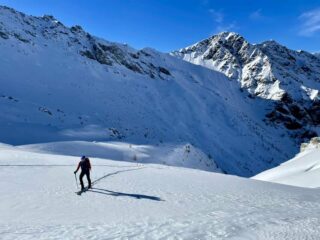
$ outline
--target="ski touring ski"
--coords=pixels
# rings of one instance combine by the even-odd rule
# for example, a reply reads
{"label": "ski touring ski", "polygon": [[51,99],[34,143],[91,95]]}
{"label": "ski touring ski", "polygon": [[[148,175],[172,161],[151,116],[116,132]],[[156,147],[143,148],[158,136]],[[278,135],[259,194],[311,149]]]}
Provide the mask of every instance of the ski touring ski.
{"label": "ski touring ski", "polygon": [[84,189],[76,192],[75,193],[80,196],[80,195],[85,192],[90,188],[86,187]]}

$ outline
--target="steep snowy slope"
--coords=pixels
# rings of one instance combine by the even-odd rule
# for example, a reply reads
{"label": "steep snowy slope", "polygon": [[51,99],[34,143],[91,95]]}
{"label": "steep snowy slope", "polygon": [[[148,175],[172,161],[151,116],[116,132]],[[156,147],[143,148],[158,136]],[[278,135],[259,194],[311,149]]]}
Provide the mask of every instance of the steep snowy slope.
{"label": "steep snowy slope", "polygon": [[124,44],[112,43],[92,36],[84,31],[78,26],[68,28],[51,16],[37,17],[28,16],[6,7],[0,7],[0,87],[0,141],[13,144],[22,144],[65,140],[124,141],[155,146],[164,144],[178,147],[182,144],[190,144],[207,156],[208,169],[216,170],[216,165],[225,172],[245,176],[252,176],[262,171],[275,166],[292,157],[298,150],[295,140],[290,138],[285,128],[266,125],[263,118],[273,105],[263,99],[253,99],[240,89],[237,82],[231,81],[222,74],[211,70],[150,49],[135,50]]}
{"label": "steep snowy slope", "polygon": [[320,187],[320,138],[314,138],[307,144],[302,144],[301,151],[297,156],[275,168],[265,171],[252,178],[254,179],[273,182],[291,185],[303,187],[318,188]]}
{"label": "steep snowy slope", "polygon": [[264,99],[272,100],[275,106],[266,117],[272,122],[281,123],[290,130],[301,130],[300,134],[292,134],[301,138],[316,136],[320,122],[320,100],[319,96],[320,82],[320,59],[316,57],[312,54],[304,51],[293,51],[281,45],[274,41],[268,41],[255,45],[251,44],[238,34],[230,32],[224,32],[219,34],[188,47],[172,53],[172,55],[176,56],[190,62],[200,65],[222,72],[227,76],[238,81],[242,89],[246,89],[250,93],[252,97],[257,96]]}
{"label": "steep snowy slope", "polygon": [[[320,232],[320,214],[319,191],[280,185],[197,170],[169,167],[161,165],[128,163],[98,158],[91,158],[93,166],[92,177],[94,181],[93,189],[79,196],[74,193],[77,189],[73,173],[79,158],[70,156],[34,153],[34,146],[20,148],[7,146],[0,149],[0,178],[6,181],[0,181],[0,235],[2,240],[21,239],[159,239],[224,239],[280,240],[318,239]],[[56,151],[64,152],[58,145],[52,144]],[[76,142],[74,148],[80,147]]]}

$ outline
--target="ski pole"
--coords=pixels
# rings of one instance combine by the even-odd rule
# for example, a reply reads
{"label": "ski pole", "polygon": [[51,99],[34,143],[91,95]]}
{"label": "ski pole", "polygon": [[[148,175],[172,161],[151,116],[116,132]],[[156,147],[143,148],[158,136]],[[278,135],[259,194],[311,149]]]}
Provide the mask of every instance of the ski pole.
{"label": "ski pole", "polygon": [[77,180],[76,173],[74,174],[77,187],[77,190],[79,188]]}

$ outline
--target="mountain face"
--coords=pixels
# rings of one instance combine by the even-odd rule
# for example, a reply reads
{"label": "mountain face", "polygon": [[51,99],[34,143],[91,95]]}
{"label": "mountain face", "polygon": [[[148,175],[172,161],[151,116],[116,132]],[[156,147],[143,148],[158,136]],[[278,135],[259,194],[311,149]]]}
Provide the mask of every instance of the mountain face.
{"label": "mountain face", "polygon": [[320,59],[310,53],[303,51],[293,51],[281,45],[274,41],[268,41],[255,45],[251,44],[238,34],[227,32],[219,34],[171,54],[185,60],[223,73],[230,78],[237,81],[242,89],[247,91],[251,97],[257,97],[268,100],[274,103],[274,108],[265,116],[270,123],[283,124],[288,130],[303,130],[298,134],[294,133],[293,137],[311,137],[317,135],[317,129],[320,123],[320,97],[319,93],[320,85]]}
{"label": "mountain face", "polygon": [[[297,139],[291,137],[295,134],[307,137],[313,133],[310,129],[297,128],[293,130],[280,124],[271,124],[272,116],[266,122],[266,115],[275,112],[274,121],[282,121],[278,114],[295,124],[296,118],[289,107],[297,106],[308,112],[316,101],[316,88],[318,84],[314,70],[319,62],[315,58],[311,65],[302,65],[310,69],[308,77],[303,82],[309,90],[299,89],[293,95],[294,87],[299,86],[299,79],[286,79],[293,84],[283,88],[282,79],[275,80],[275,76],[279,77],[281,72],[273,72],[274,66],[271,59],[262,51],[272,51],[266,46],[257,48],[236,35],[225,36],[223,44],[229,47],[215,48],[213,43],[219,40],[208,40],[175,54],[185,58],[199,56],[199,62],[203,53],[210,53],[201,63],[210,63],[218,70],[224,69],[224,74],[151,49],[136,50],[124,44],[109,42],[91,35],[78,26],[68,28],[51,16],[35,17],[26,15],[6,7],[0,7],[0,87],[0,141],[13,144],[26,144],[56,141],[85,140],[96,141],[118,141],[156,146],[166,145],[166,149],[178,149],[174,146],[184,146],[185,155],[196,156],[189,152],[197,148],[197,159],[184,158],[183,166],[191,166],[190,162],[198,161],[202,169],[214,171],[218,168],[227,173],[245,176],[251,176],[277,165],[294,156],[299,147]],[[298,61],[311,58],[308,53],[296,53],[292,56]],[[308,120],[303,113],[300,122],[307,121],[311,125],[312,113]],[[300,69],[289,74],[302,76],[304,70]],[[283,102],[283,109],[276,109],[274,104]],[[176,156],[172,153],[168,152],[168,156]],[[250,95],[242,89],[247,88]],[[212,60],[215,55],[219,60]]]}

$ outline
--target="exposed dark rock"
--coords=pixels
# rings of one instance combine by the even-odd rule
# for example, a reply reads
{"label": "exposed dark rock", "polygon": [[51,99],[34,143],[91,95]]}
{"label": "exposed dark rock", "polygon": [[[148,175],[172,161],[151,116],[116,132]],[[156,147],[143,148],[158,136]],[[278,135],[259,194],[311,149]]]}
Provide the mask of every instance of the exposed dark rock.
{"label": "exposed dark rock", "polygon": [[292,104],[288,106],[289,109],[291,114],[296,118],[300,120],[304,117],[303,110],[300,109],[298,105],[296,105]]}
{"label": "exposed dark rock", "polygon": [[86,36],[89,41],[91,41],[93,39],[91,35],[88,33],[87,32]]}
{"label": "exposed dark rock", "polygon": [[52,112],[46,108],[44,107],[39,107],[39,111],[46,113],[49,115],[52,115]]}
{"label": "exposed dark rock", "polygon": [[114,45],[110,45],[108,46],[100,43],[98,44],[100,48],[104,51],[105,51],[109,52],[117,56],[121,56],[122,58],[123,54],[122,51],[119,49],[120,48]]}
{"label": "exposed dark rock", "polygon": [[4,32],[0,31],[0,37],[4,39],[9,39],[9,36]]}
{"label": "exposed dark rock", "polygon": [[150,57],[151,55],[145,51],[144,50],[140,50],[138,53],[138,54],[142,54],[147,57]]}
{"label": "exposed dark rock", "polygon": [[71,32],[75,33],[84,32],[84,31],[81,26],[77,25],[76,25],[74,26],[73,26],[70,28]]}
{"label": "exposed dark rock", "polygon": [[311,130],[307,130],[305,131],[301,134],[301,138],[304,139],[310,139],[318,136],[317,133]]}
{"label": "exposed dark rock", "polygon": [[84,51],[80,51],[80,54],[83,56],[85,56],[90,59],[95,60],[96,60],[96,59],[93,53],[88,50]]}
{"label": "exposed dark rock", "polygon": [[219,49],[221,47],[216,46],[218,47],[212,48],[210,49],[208,54],[205,55],[204,58],[206,60],[212,59]]}
{"label": "exposed dark rock", "polygon": [[295,120],[291,120],[289,121],[284,123],[285,127],[290,130],[294,130],[301,129],[302,127],[302,125],[296,121]]}
{"label": "exposed dark rock", "polygon": [[25,43],[29,43],[30,41],[27,39],[23,38],[20,34],[14,33],[14,37],[19,40]]}
{"label": "exposed dark rock", "polygon": [[315,101],[307,111],[310,116],[312,120],[314,125],[319,125],[320,123],[320,101]]}
{"label": "exposed dark rock", "polygon": [[171,72],[170,74],[169,70],[165,69],[167,68],[160,67],[158,68],[160,72],[166,75],[171,75]]}
{"label": "exposed dark rock", "polygon": [[302,66],[301,69],[305,72],[309,72],[312,70],[310,68],[306,66]]}
{"label": "exposed dark rock", "polygon": [[120,131],[115,128],[109,128],[109,133],[111,138],[112,137],[119,139],[123,139],[125,137],[124,135],[120,133]]}
{"label": "exposed dark rock", "polygon": [[135,59],[139,59],[139,55],[137,54],[132,53],[129,55]]}
{"label": "exposed dark rock", "polygon": [[99,63],[111,66],[112,65],[112,61],[106,57],[104,53],[100,47],[98,45],[94,44],[93,46],[94,54],[95,58]]}
{"label": "exposed dark rock", "polygon": [[28,30],[25,30],[26,33],[34,37],[36,37],[36,33],[34,33]]}
{"label": "exposed dark rock", "polygon": [[44,15],[42,18],[47,21],[58,21],[53,17],[55,16],[49,15]]}
{"label": "exposed dark rock", "polygon": [[275,110],[281,113],[285,114],[289,114],[289,111],[286,109],[281,105],[277,105],[275,108]]}
{"label": "exposed dark rock", "polygon": [[128,68],[128,69],[133,71],[135,72],[142,73],[142,71],[136,64],[127,62],[128,61],[122,61],[121,64]]}

